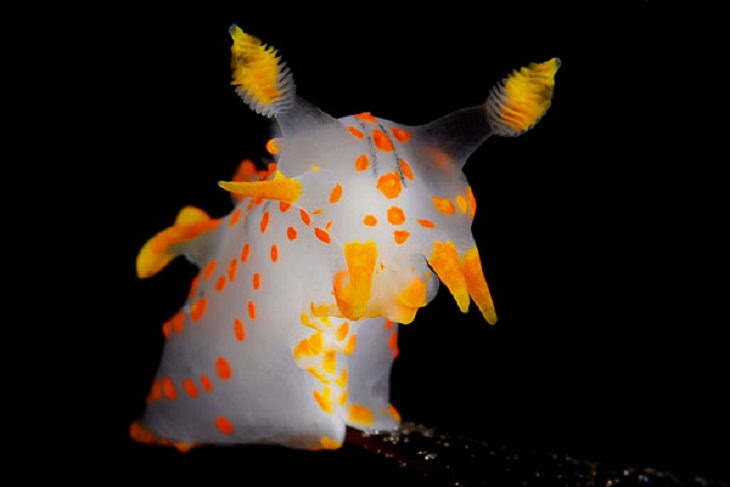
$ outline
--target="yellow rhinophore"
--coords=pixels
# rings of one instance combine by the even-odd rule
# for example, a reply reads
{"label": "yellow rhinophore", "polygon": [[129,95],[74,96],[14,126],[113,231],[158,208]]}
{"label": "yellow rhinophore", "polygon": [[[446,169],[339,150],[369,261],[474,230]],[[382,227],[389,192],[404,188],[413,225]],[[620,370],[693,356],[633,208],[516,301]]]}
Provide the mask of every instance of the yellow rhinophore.
{"label": "yellow rhinophore", "polygon": [[285,65],[280,59],[275,48],[263,44],[259,39],[244,32],[234,24],[230,29],[230,34],[233,40],[231,51],[232,84],[237,86],[236,91],[253,110],[268,117],[274,116],[281,111],[282,107],[292,100],[294,92],[294,85],[292,77]]}
{"label": "yellow rhinophore", "polygon": [[487,101],[487,107],[491,129],[498,135],[507,136],[517,136],[533,127],[547,111],[550,106],[555,83],[554,77],[560,65],[560,58],[554,58],[542,63],[531,63],[527,66],[515,71],[493,88]]}

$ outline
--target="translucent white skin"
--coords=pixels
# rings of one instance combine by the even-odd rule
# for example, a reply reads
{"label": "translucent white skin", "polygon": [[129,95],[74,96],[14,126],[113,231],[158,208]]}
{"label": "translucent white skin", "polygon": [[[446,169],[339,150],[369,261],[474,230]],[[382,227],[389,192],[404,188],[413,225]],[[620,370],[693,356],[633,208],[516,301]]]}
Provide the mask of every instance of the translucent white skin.
{"label": "translucent white skin", "polygon": [[166,340],[161,363],[151,389],[145,415],[132,425],[131,437],[145,442],[173,444],[182,449],[199,444],[265,443],[297,448],[338,448],[344,440],[346,428],[387,430],[396,428],[401,418],[389,402],[389,374],[397,352],[397,323],[408,323],[435,295],[441,279],[465,313],[472,299],[490,324],[497,319],[471,230],[477,202],[461,169],[472,152],[490,135],[516,136],[531,128],[549,107],[558,59],[520,69],[493,88],[485,104],[459,110],[421,126],[405,126],[362,113],[337,120],[296,95],[292,76],[275,51],[235,26],[231,26],[233,82],[244,101],[256,112],[276,120],[278,135],[273,145],[279,167],[260,182],[248,167],[244,183],[222,183],[222,187],[234,193],[236,206],[228,216],[214,221],[199,209],[181,212],[175,224],[148,241],[138,256],[137,271],[141,278],[153,275],[179,254],[201,267],[184,307],[163,326]]}
{"label": "translucent white skin", "polygon": [[[389,377],[394,351],[389,346],[390,335],[397,331],[397,325],[387,325],[383,318],[350,321],[348,334],[357,335],[357,345],[351,354],[337,353],[337,371],[331,377],[341,377],[343,367],[348,369],[348,401],[331,413],[325,412],[313,398],[313,390],[322,390],[323,384],[293,358],[293,347],[316,331],[301,324],[301,313],[311,313],[311,303],[332,302],[332,275],[338,259],[329,246],[315,237],[310,226],[305,225],[294,207],[282,214],[277,201],[270,201],[253,208],[246,221],[230,227],[226,218],[215,235],[218,244],[214,256],[219,268],[207,279],[201,278],[195,293],[184,306],[185,321],[181,333],[172,333],[166,341],[158,376],[159,381],[168,376],[177,386],[190,377],[197,385],[199,393],[194,399],[178,388],[176,399],[151,402],[141,422],[155,435],[174,442],[193,443],[274,443],[303,448],[319,448],[322,436],[341,443],[349,420],[347,406],[358,403],[374,412],[374,422],[365,427],[390,430],[398,425],[388,411]],[[332,317],[330,327],[322,326],[326,340],[345,343],[335,337],[335,331],[347,319]],[[191,321],[190,306],[202,297],[206,298],[206,311],[198,322]],[[218,416],[224,416],[235,428],[232,434],[223,434],[213,426]],[[223,356],[231,368],[230,379],[221,379],[216,370],[216,361]],[[237,318],[245,327],[245,340],[238,341],[233,326]],[[198,378],[204,373],[213,384],[211,393],[204,392]],[[260,230],[261,217],[267,210],[270,216],[269,227],[263,234]],[[238,259],[235,279],[229,280],[227,264]],[[224,291],[215,291],[214,286],[220,276],[226,276]],[[291,241],[285,234],[289,226],[298,230],[297,240]],[[246,262],[241,261],[241,248],[250,243],[250,252]],[[270,253],[272,244],[278,245],[278,259],[273,263]],[[253,273],[261,274],[259,290],[253,288]],[[344,389],[333,384],[332,398],[340,397]],[[250,318],[248,301],[255,303],[255,319]]]}
{"label": "translucent white skin", "polygon": [[[389,375],[395,352],[396,325],[385,318],[398,319],[398,295],[416,277],[428,284],[424,305],[434,297],[439,282],[427,263],[434,241],[453,241],[460,253],[475,245],[469,229],[474,212],[467,208],[448,216],[434,207],[432,196],[454,200],[456,195],[464,195],[468,184],[460,169],[464,163],[438,151],[438,139],[419,140],[419,128],[399,126],[383,120],[370,121],[352,116],[335,121],[302,101],[302,109],[289,112],[281,125],[279,171],[302,182],[302,196],[283,213],[279,201],[268,200],[251,206],[249,197],[238,203],[237,222],[230,224],[236,210],[223,219],[217,230],[180,245],[179,251],[203,268],[213,260],[217,266],[208,278],[200,277],[194,292],[183,308],[184,322],[181,332],[169,334],[156,380],[158,384],[166,380],[176,387],[175,399],[151,400],[140,423],[155,436],[177,443],[272,443],[298,448],[321,448],[325,437],[335,445],[343,442],[346,427],[386,430],[398,427],[398,416],[389,404]],[[351,320],[341,316],[332,297],[334,276],[347,268],[342,250],[346,242],[375,241],[378,261],[372,287],[372,299],[384,316]],[[323,380],[306,369],[323,358],[295,359],[292,352],[299,343],[317,331],[302,324],[302,312],[314,320],[312,305],[331,305],[330,327],[320,323],[323,339],[335,347],[336,369]],[[389,173],[399,180],[400,190],[386,194],[378,186],[379,177]],[[393,150],[380,150],[372,138],[373,129],[385,134]],[[406,220],[393,225],[388,220],[388,210],[395,206],[401,208]],[[205,312],[196,322],[190,318],[193,306],[204,296]],[[313,391],[323,392],[328,386],[332,407],[324,409]],[[215,366],[221,356],[230,367],[230,378],[221,378]],[[351,412],[353,405],[370,411],[373,419],[364,422]],[[405,144],[396,139],[390,126],[407,130],[409,140]],[[186,379],[196,384],[197,396],[191,398],[181,386]],[[339,341],[334,332],[347,320],[350,334]],[[233,333],[236,319],[244,325],[245,338],[242,342]],[[356,347],[349,355],[342,350],[351,334],[356,336]],[[370,162],[365,170],[356,170],[355,161],[364,154]],[[406,242],[398,243],[394,238],[395,229],[410,232]],[[223,416],[233,431],[221,431],[215,424]],[[201,383],[201,375],[208,377],[213,389],[206,393]],[[373,215],[379,222],[374,226],[364,224],[365,215]],[[339,184],[342,194],[333,204],[331,191]],[[326,244],[313,229],[323,229],[330,237]],[[337,385],[343,369],[347,369],[347,382]],[[230,279],[229,266],[236,260],[235,279]],[[359,139],[347,128],[352,126],[364,134]],[[271,245],[277,245],[277,260],[272,262]],[[255,305],[255,320],[248,311],[249,300]],[[250,245],[245,263],[241,258],[244,245]],[[434,228],[423,227],[417,220],[432,221]],[[253,288],[254,273],[260,275],[258,289]],[[305,210],[310,220],[307,226],[299,210]],[[401,161],[406,161],[411,174],[404,173]],[[294,241],[288,237],[290,227],[297,233]],[[215,290],[221,278],[226,282],[222,290]],[[302,127],[299,118],[308,120],[308,127]],[[262,232],[264,213],[269,220]]]}

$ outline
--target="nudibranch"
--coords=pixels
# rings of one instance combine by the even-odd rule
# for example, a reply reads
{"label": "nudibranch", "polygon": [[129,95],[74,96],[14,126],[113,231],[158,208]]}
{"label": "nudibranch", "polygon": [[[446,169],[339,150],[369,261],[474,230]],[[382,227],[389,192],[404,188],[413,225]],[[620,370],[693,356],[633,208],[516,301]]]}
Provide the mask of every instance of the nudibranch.
{"label": "nudibranch", "polygon": [[130,426],[133,440],[174,446],[183,451],[201,444],[273,444],[306,449],[336,449],[343,444],[347,426],[362,430],[391,430],[399,427],[400,415],[389,401],[389,374],[397,354],[398,325],[408,324],[437,293],[439,279],[448,289],[463,313],[473,301],[489,324],[498,320],[471,230],[477,201],[461,169],[469,156],[490,135],[517,136],[532,128],[549,109],[559,59],[524,66],[493,86],[484,104],[454,112],[424,125],[408,126],[363,113],[336,119],[297,95],[293,77],[274,49],[234,25],[232,29],[232,85],[252,110],[276,121],[277,132],[266,146],[275,159],[264,171],[246,159],[231,180],[219,184],[232,195],[234,210],[218,219],[195,207],[183,207],[172,224],[145,243],[137,257],[136,270],[140,279],[153,276],[181,254],[199,268],[184,306],[161,326],[165,341],[159,370],[153,379],[144,414]]}

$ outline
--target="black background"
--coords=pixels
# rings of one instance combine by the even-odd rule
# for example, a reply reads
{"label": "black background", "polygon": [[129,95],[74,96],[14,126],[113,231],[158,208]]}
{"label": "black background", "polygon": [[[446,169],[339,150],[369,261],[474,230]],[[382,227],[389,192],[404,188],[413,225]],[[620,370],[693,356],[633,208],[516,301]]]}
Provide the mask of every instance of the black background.
{"label": "black background", "polygon": [[[246,5],[217,10],[193,4],[163,12],[123,8],[100,15],[90,35],[102,39],[104,48],[88,52],[94,135],[99,148],[97,200],[110,214],[97,227],[104,235],[104,272],[98,283],[100,315],[94,321],[96,373],[82,385],[102,425],[76,431],[106,457],[121,461],[121,472],[145,466],[221,464],[230,461],[245,470],[252,448],[213,450],[184,457],[127,441],[128,423],[139,415],[163,345],[159,325],[182,304],[194,268],[179,260],[155,278],[139,282],[134,276],[134,257],[147,238],[171,223],[180,207],[191,203],[218,217],[230,210],[229,197],[215,183],[230,176],[242,158],[264,159],[269,124],[241,103],[230,84],[228,26],[233,23],[277,48],[294,74],[299,94],[335,117],[366,111],[404,124],[418,124],[485,99],[492,84],[517,67],[556,56],[562,59],[552,108],[534,130],[516,139],[490,138],[464,167],[479,204],[473,228],[500,319],[496,326],[487,325],[475,309],[462,316],[446,289],[400,333],[400,353],[392,374],[392,400],[405,419],[515,447],[567,453],[580,458],[723,478],[728,478],[727,347],[720,338],[718,318],[693,271],[698,246],[684,220],[685,203],[692,196],[658,150],[651,117],[655,100],[656,62],[661,48],[649,1],[572,6],[425,4],[409,7],[370,3],[323,6]],[[321,465],[316,453],[296,465]],[[290,462],[292,453],[277,452]]]}

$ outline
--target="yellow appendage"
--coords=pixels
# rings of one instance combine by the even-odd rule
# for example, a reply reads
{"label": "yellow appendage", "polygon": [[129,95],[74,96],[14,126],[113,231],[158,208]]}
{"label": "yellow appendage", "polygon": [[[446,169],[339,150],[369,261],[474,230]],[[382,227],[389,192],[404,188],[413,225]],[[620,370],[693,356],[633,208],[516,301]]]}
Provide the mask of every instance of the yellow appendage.
{"label": "yellow appendage", "polygon": [[248,197],[269,199],[287,202],[291,204],[297,201],[301,194],[302,190],[302,184],[295,179],[285,177],[277,170],[273,179],[261,181],[248,182],[244,181],[219,181],[219,186],[227,191],[235,194],[240,198]]}
{"label": "yellow appendage", "polygon": [[535,125],[546,112],[550,106],[555,83],[554,77],[560,65],[559,58],[554,58],[542,63],[532,63],[527,66],[513,72],[503,83],[499,95],[500,106],[498,116],[503,123],[509,126],[517,133],[525,131]]}
{"label": "yellow appendage", "polygon": [[233,26],[230,33],[234,42],[231,47],[233,76],[232,85],[238,85],[257,102],[263,105],[268,105],[278,100],[282,94],[277,87],[280,71],[279,59],[275,49],[262,43],[258,38],[245,33],[237,26]]}

